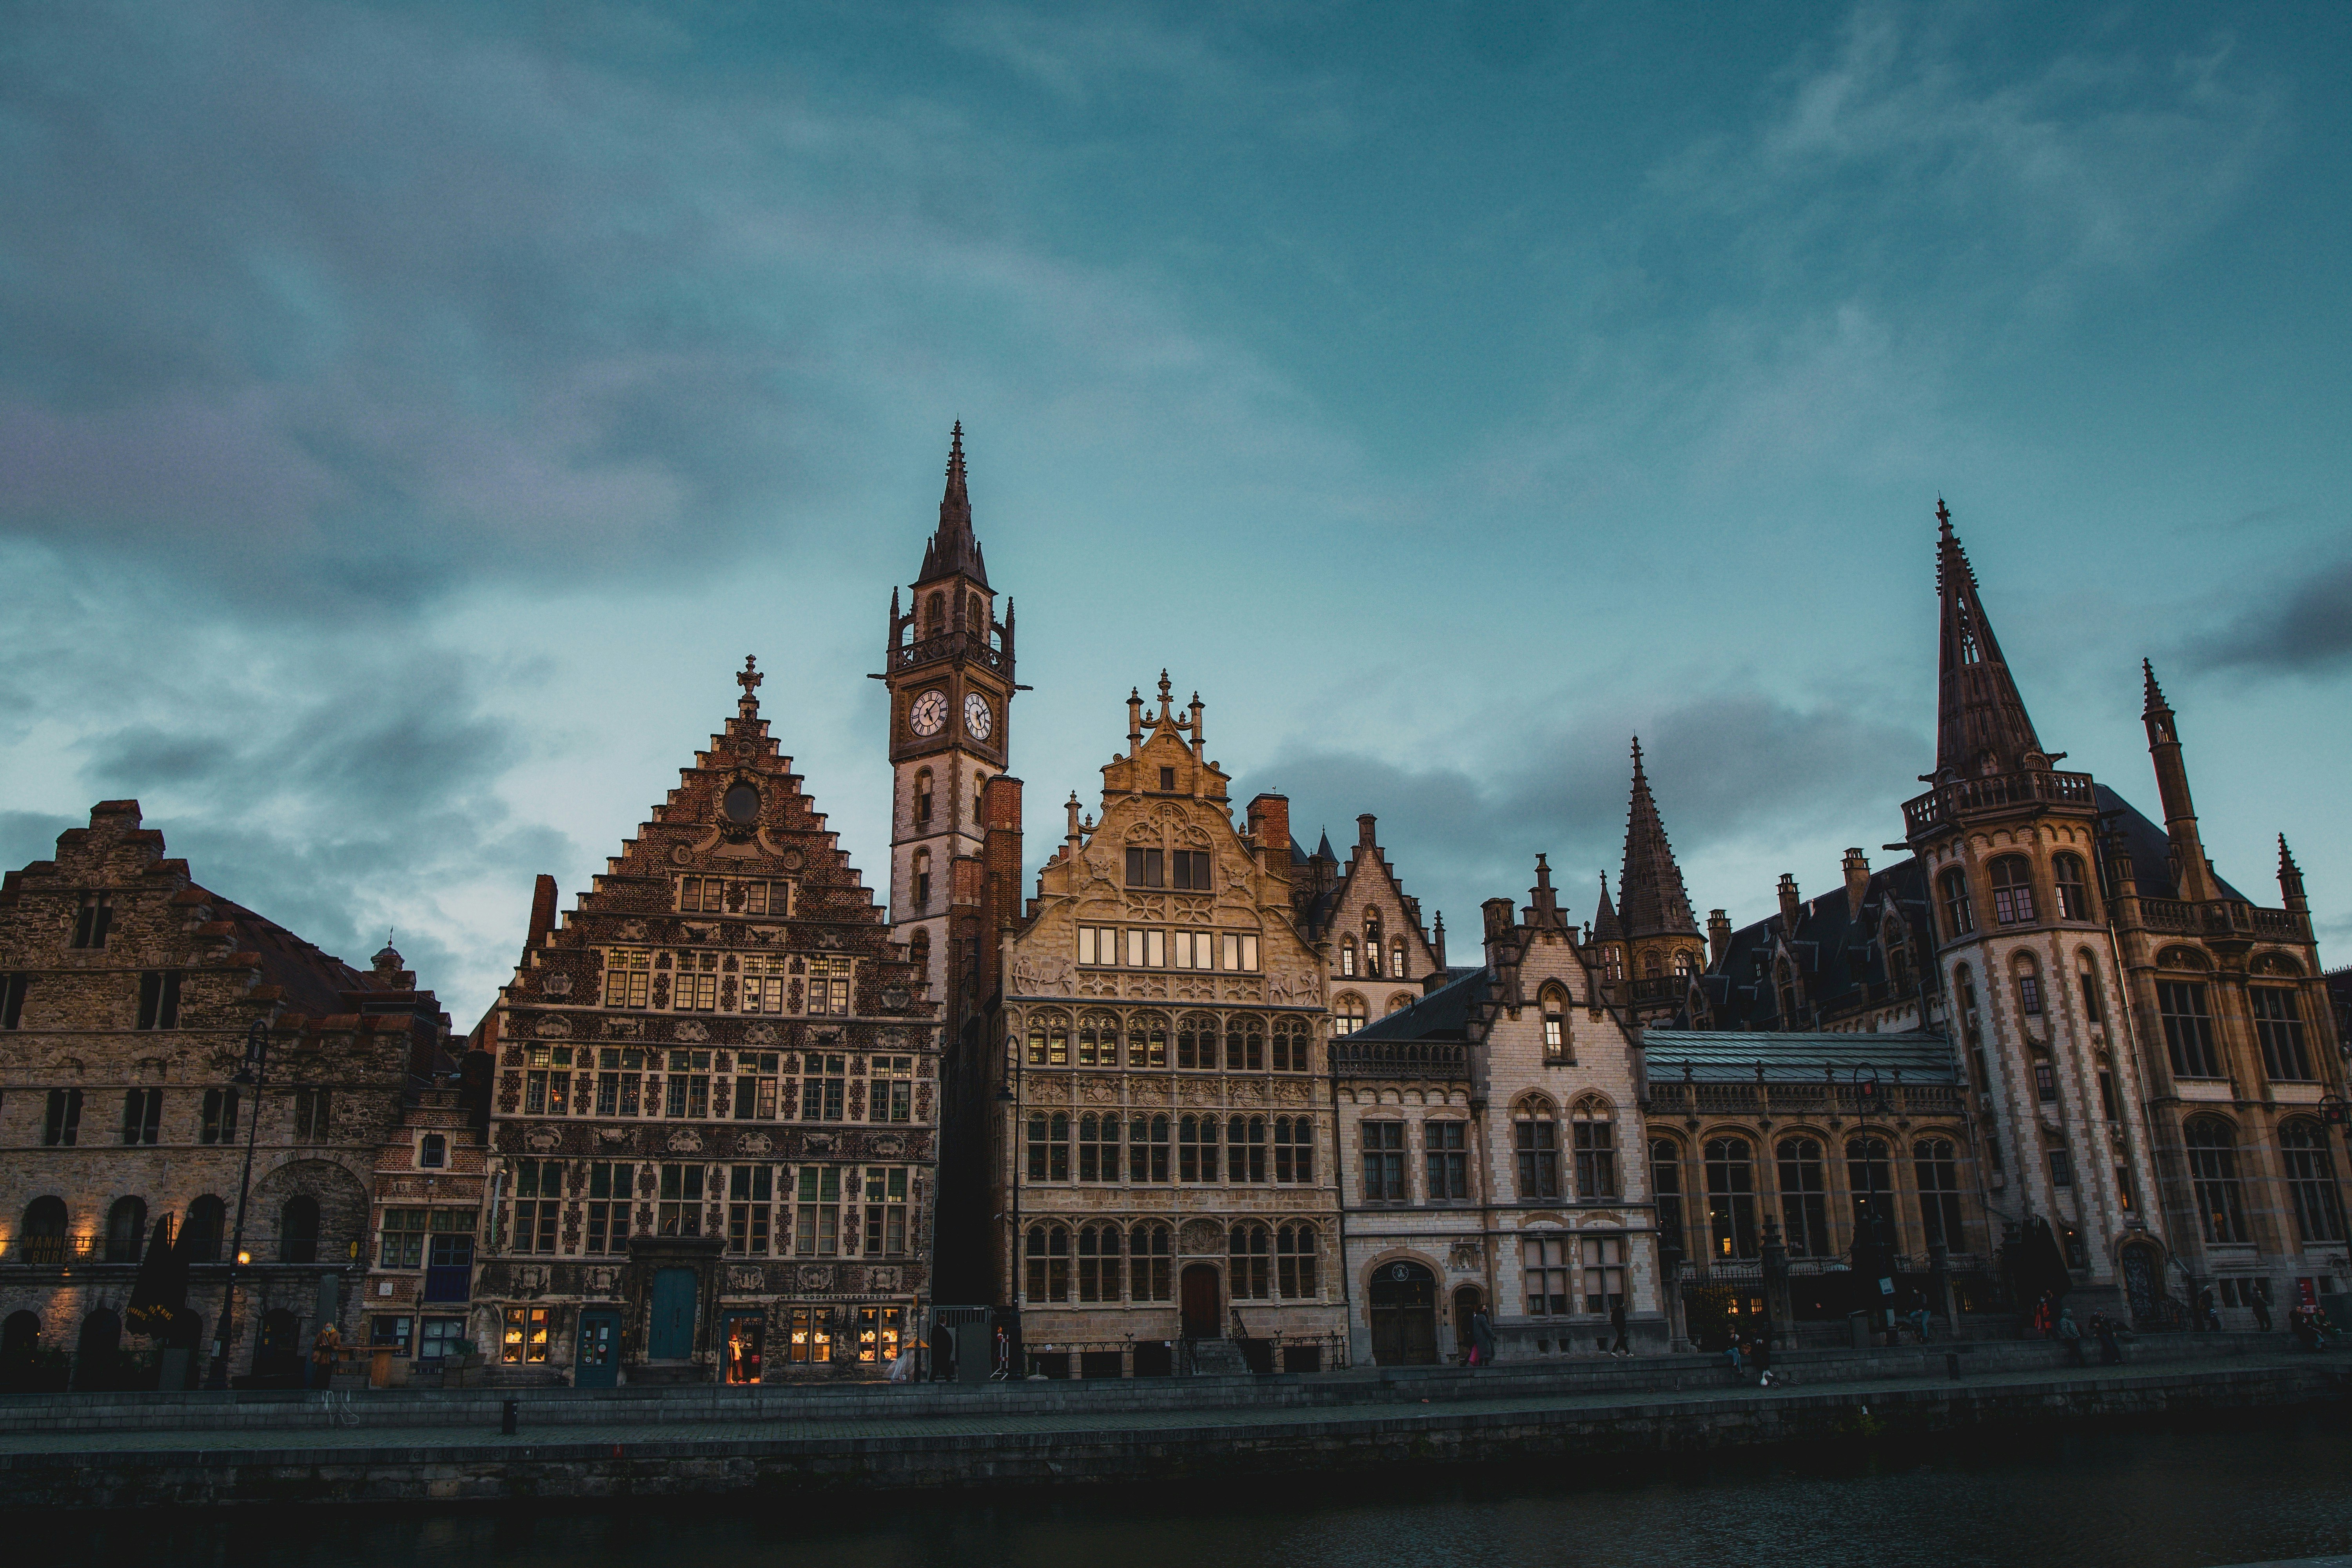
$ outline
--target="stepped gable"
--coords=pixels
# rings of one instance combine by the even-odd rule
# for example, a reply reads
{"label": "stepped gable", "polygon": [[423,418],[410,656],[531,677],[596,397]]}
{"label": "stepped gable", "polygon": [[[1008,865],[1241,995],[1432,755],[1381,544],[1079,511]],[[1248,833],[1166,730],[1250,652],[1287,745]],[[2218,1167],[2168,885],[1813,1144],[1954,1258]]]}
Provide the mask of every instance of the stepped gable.
{"label": "stepped gable", "polygon": [[[851,1018],[928,1017],[936,1005],[918,1000],[914,966],[889,938],[883,910],[808,795],[758,708],[757,689],[765,677],[747,657],[737,713],[681,773],[679,781],[567,914],[524,954],[502,1000],[507,1010],[602,1008],[606,948],[646,949],[652,964],[647,1001],[613,1016],[511,1016],[505,1029],[572,1038],[600,1030],[617,1038],[635,1027],[651,1044],[681,1037],[721,1047],[750,1043],[794,1047],[807,1027],[799,1015],[808,960],[835,956],[856,959]],[[715,1009],[667,1015],[681,951],[716,953],[719,994]],[[777,1016],[739,1013],[740,983],[751,955],[784,963],[792,998]],[[852,1048],[870,1043],[875,1024],[847,1024]],[[783,900],[784,919],[775,919],[771,900]]]}

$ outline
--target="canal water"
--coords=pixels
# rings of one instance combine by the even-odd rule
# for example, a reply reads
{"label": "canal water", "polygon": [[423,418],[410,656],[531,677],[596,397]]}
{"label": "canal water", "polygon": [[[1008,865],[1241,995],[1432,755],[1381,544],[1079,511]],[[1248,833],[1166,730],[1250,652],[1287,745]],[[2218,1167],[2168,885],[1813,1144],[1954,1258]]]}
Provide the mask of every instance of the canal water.
{"label": "canal water", "polygon": [[1662,1457],[1615,1468],[1552,1465],[1343,1479],[1291,1478],[1250,1487],[1174,1481],[1162,1488],[1007,1495],[678,1501],[453,1511],[268,1509],[205,1515],[173,1512],[11,1521],[16,1561],[159,1562],[211,1568],[1504,1568],[1771,1563],[1936,1568],[2049,1563],[2072,1568],[2202,1568],[2352,1551],[2352,1419],[2334,1408],[2237,1418],[2223,1429],[2075,1431],[1904,1450],[1869,1442],[1791,1454]]}

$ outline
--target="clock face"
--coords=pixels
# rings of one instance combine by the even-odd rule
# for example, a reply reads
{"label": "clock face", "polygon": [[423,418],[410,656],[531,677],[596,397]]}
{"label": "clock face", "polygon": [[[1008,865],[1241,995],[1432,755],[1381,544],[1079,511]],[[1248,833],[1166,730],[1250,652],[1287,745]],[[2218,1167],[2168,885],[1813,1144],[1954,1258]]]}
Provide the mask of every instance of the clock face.
{"label": "clock face", "polygon": [[916,700],[909,712],[909,726],[917,735],[927,737],[939,733],[946,721],[948,707],[946,696],[941,690],[934,689],[921,693]]}
{"label": "clock face", "polygon": [[992,714],[986,698],[977,692],[966,695],[963,709],[965,727],[972,738],[985,741],[992,731]]}

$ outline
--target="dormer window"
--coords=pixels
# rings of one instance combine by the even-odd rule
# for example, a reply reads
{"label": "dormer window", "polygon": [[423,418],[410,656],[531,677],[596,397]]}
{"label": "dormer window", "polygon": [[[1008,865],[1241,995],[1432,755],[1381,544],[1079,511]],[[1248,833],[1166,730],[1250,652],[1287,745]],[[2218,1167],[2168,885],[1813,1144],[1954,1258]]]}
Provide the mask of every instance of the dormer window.
{"label": "dormer window", "polygon": [[445,1168],[447,1162],[446,1141],[445,1135],[436,1132],[425,1132],[420,1139],[418,1157],[418,1163],[421,1168]]}
{"label": "dormer window", "polygon": [[1159,769],[1160,784],[1158,788],[1164,793],[1173,793],[1176,788],[1176,769],[1172,766],[1163,766]]}

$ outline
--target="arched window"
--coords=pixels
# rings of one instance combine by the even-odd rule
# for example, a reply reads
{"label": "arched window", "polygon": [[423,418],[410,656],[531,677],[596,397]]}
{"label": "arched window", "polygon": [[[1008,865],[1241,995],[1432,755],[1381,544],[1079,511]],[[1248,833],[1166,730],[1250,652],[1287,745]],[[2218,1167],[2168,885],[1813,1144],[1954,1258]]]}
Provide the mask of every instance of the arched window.
{"label": "arched window", "polygon": [[1613,1108],[1600,1095],[1589,1094],[1577,1099],[1571,1109],[1570,1122],[1579,1199],[1614,1199],[1620,1195],[1615,1157],[1615,1135]]}
{"label": "arched window", "polygon": [[1225,1067],[1228,1071],[1259,1071],[1264,1068],[1264,1024],[1260,1016],[1253,1014],[1233,1016],[1228,1021],[1225,1040]]}
{"label": "arched window", "polygon": [[316,1200],[307,1195],[298,1194],[286,1200],[280,1211],[279,1237],[280,1262],[308,1265],[317,1261],[320,1237],[320,1207]]}
{"label": "arched window", "polygon": [[1658,955],[1654,952],[1644,955],[1643,973],[1645,979],[1656,979],[1661,977],[1661,964]]}
{"label": "arched window", "polygon": [[1356,943],[1352,937],[1342,938],[1340,949],[1340,973],[1344,976],[1353,976],[1358,973]]}
{"label": "arched window", "polygon": [[924,617],[924,634],[927,637],[943,635],[947,628],[947,611],[944,593],[936,591],[927,597]]}
{"label": "arched window", "polygon": [[2020,952],[2012,957],[2012,969],[2020,1015],[2025,1018],[2038,1020],[2044,1015],[2044,1003],[2038,966],[2030,953]]}
{"label": "arched window", "polygon": [[1275,1071],[1307,1072],[1311,1070],[1309,1046],[1310,1035],[1305,1021],[1297,1017],[1282,1016],[1276,1019],[1272,1026],[1273,1057],[1272,1065]]}
{"label": "arched window", "polygon": [[1066,1302],[1070,1299],[1070,1233],[1065,1226],[1039,1224],[1029,1228],[1026,1247],[1026,1299],[1031,1301]]}
{"label": "arched window", "polygon": [[1690,951],[1677,949],[1673,956],[1673,973],[1677,979],[1686,981],[1693,975],[1695,965],[1694,954]]}
{"label": "arched window", "polygon": [[1881,940],[1891,992],[1897,996],[1909,995],[1915,989],[1912,958],[1907,931],[1901,920],[1890,913],[1882,925]]}
{"label": "arched window", "polygon": [[983,821],[983,795],[987,775],[975,770],[972,780],[971,819],[975,826],[982,826]]}
{"label": "arched window", "polygon": [[1752,1259],[1759,1257],[1756,1221],[1753,1157],[1750,1143],[1739,1137],[1721,1137],[1708,1141],[1704,1146],[1711,1257],[1717,1259]]}
{"label": "arched window", "polygon": [[912,856],[912,897],[915,913],[926,913],[929,911],[931,894],[931,856],[929,848],[917,848]]}
{"label": "arched window", "polygon": [[1031,1021],[1028,1041],[1028,1066],[1046,1068],[1066,1068],[1069,1064],[1069,1022],[1066,1016],[1055,1011],[1035,1015]]}
{"label": "arched window", "polygon": [[1168,1183],[1171,1179],[1171,1121],[1164,1113],[1147,1117],[1139,1114],[1131,1119],[1129,1128],[1129,1180],[1133,1183]]}
{"label": "arched window", "polygon": [[1118,1182],[1120,1174],[1119,1117],[1115,1113],[1087,1113],[1081,1115],[1078,1124],[1078,1179],[1082,1182]]}
{"label": "arched window", "polygon": [[2085,1022],[2094,1025],[2104,1025],[2104,996],[2095,957],[2090,949],[2084,948],[2077,952],[2077,979]]}
{"label": "arched window", "polygon": [[919,771],[915,776],[913,798],[913,815],[915,826],[919,829],[929,828],[934,812],[934,777],[930,769],[925,768]]}
{"label": "arched window", "polygon": [[2310,1081],[2315,1078],[2299,1011],[2297,992],[2290,987],[2273,984],[2249,985],[2248,998],[2266,1074],[2274,1081]]}
{"label": "arched window", "polygon": [[1606,983],[1613,984],[1622,978],[1622,953],[1621,949],[1612,944],[1601,949],[1601,957],[1603,978]]}
{"label": "arched window", "polygon": [[1234,1224],[1229,1232],[1229,1292],[1234,1300],[1261,1300],[1269,1299],[1271,1285],[1269,1265],[1271,1237],[1268,1227],[1262,1223]]}
{"label": "arched window", "polygon": [[2346,1232],[2340,1192],[2334,1175],[2329,1137],[2324,1125],[2303,1118],[2286,1121],[2281,1132],[2284,1168],[2298,1226],[2304,1244],[2308,1247],[2345,1241]]}
{"label": "arched window", "polygon": [[2216,1048],[2204,983],[2157,982],[2159,1020],[2166,1038],[2170,1067],[2176,1078],[2220,1079],[2223,1076]]}
{"label": "arched window", "polygon": [[914,977],[920,994],[927,993],[930,981],[930,933],[928,927],[917,929],[909,938],[909,960],[917,971]]}
{"label": "arched window", "polygon": [[1098,1223],[1083,1226],[1077,1234],[1077,1299],[1081,1303],[1117,1302],[1121,1299],[1121,1229],[1115,1224]]}
{"label": "arched window", "polygon": [[2230,1125],[2219,1118],[2207,1116],[2190,1119],[2184,1130],[2184,1141],[2200,1224],[2206,1241],[2223,1244],[2241,1243],[2249,1239],[2235,1156],[2234,1133]]}
{"label": "arched window", "polygon": [[2084,863],[2077,855],[2062,852],[2053,858],[2053,871],[2057,919],[2087,921],[2094,918]]}
{"label": "arched window", "polygon": [[1177,1066],[1181,1068],[1214,1069],[1218,1064],[1218,1023],[1213,1016],[1196,1013],[1182,1016],[1179,1020],[1177,1038]]}
{"label": "arched window", "polygon": [[1812,1137],[1782,1138],[1777,1150],[1783,1221],[1789,1255],[1793,1258],[1827,1258],[1832,1254],[1828,1230],[1824,1168],[1821,1143]]}
{"label": "arched window", "polygon": [[106,1230],[105,1258],[108,1263],[137,1263],[141,1258],[146,1230],[146,1205],[142,1198],[124,1197],[118,1200],[110,1209]]}
{"label": "arched window", "polygon": [[1514,1105],[1514,1135],[1518,1195],[1522,1201],[1554,1200],[1561,1195],[1558,1130],[1553,1104],[1538,1096],[1527,1096]]}
{"label": "arched window", "polygon": [[1387,1000],[1384,1009],[1384,1016],[1393,1015],[1405,1009],[1412,1005],[1414,999],[1410,994],[1399,992],[1391,994]]}
{"label": "arched window", "polygon": [[1974,930],[1972,910],[1965,870],[1954,866],[1941,874],[1937,880],[1945,916],[1948,938],[1954,941]]}
{"label": "arched window", "polygon": [[447,1162],[446,1135],[436,1132],[425,1132],[419,1140],[418,1163],[421,1168],[444,1168]]}
{"label": "arched window", "polygon": [[65,1263],[68,1215],[64,1200],[52,1194],[35,1199],[25,1210],[20,1235],[25,1262],[38,1266],[60,1266]]}
{"label": "arched window", "polygon": [[1235,1184],[1262,1184],[1267,1180],[1267,1126],[1265,1118],[1235,1114],[1230,1118],[1227,1127],[1227,1181]]}
{"label": "arched window", "polygon": [[1382,972],[1382,952],[1381,925],[1376,913],[1368,913],[1366,921],[1365,942],[1365,973],[1378,977]]}
{"label": "arched window", "polygon": [[982,602],[976,594],[967,600],[967,621],[969,634],[976,638],[985,639],[987,624]]}
{"label": "arched window", "polygon": [[1218,1181],[1221,1168],[1218,1152],[1218,1119],[1214,1116],[1186,1115],[1181,1118],[1178,1130],[1179,1181],[1213,1184]]}
{"label": "arched window", "polygon": [[1064,1112],[1032,1111],[1027,1120],[1027,1177],[1032,1182],[1066,1182],[1069,1178],[1069,1117]]}
{"label": "arched window", "polygon": [[1572,1062],[1568,1016],[1569,1003],[1567,993],[1558,985],[1546,985],[1540,996],[1541,1033],[1544,1058],[1547,1063],[1560,1064]]}
{"label": "arched window", "polygon": [[1914,1148],[1924,1244],[1931,1247],[1939,1244],[1955,1253],[1966,1250],[1956,1146],[1950,1139],[1937,1137],[1919,1140]]}
{"label": "arched window", "polygon": [[1169,1025],[1165,1015],[1148,1013],[1133,1016],[1129,1022],[1128,1034],[1129,1065],[1132,1067],[1164,1068],[1168,1064]]}
{"label": "arched window", "polygon": [[1318,1247],[1317,1227],[1302,1223],[1282,1225],[1276,1233],[1277,1286],[1281,1297],[1287,1300],[1311,1300],[1318,1294]]}
{"label": "arched window", "polygon": [[2002,926],[2032,922],[2035,917],[2029,861],[2021,855],[2006,855],[1995,858],[1990,863],[1989,875],[1992,889],[1994,916],[1997,923]]}
{"label": "arched window", "polygon": [[1351,992],[1339,996],[1334,1005],[1333,1033],[1335,1037],[1348,1036],[1365,1026],[1367,1013],[1364,998]]}
{"label": "arched window", "polygon": [[1315,1131],[1312,1119],[1307,1116],[1286,1117],[1276,1117],[1274,1123],[1275,1179],[1277,1183],[1311,1184],[1314,1179],[1315,1157]]}
{"label": "arched window", "polygon": [[1095,1067],[1112,1068],[1118,1066],[1117,1018],[1104,1015],[1083,1015],[1079,1020],[1076,1042],[1076,1065],[1082,1068]]}
{"label": "arched window", "polygon": [[1172,1243],[1171,1227],[1165,1223],[1149,1222],[1134,1226],[1129,1235],[1131,1300],[1139,1301],[1165,1302],[1172,1300]]}
{"label": "arched window", "polygon": [[207,1194],[197,1198],[190,1204],[183,1223],[179,1244],[184,1248],[190,1262],[212,1263],[219,1261],[226,1226],[226,1208],[224,1199]]}
{"label": "arched window", "polygon": [[1687,1245],[1683,1207],[1682,1152],[1675,1140],[1661,1138],[1651,1141],[1649,1147],[1652,1193],[1662,1249],[1672,1259],[1685,1256]]}
{"label": "arched window", "polygon": [[1850,1138],[1845,1146],[1857,1241],[1870,1235],[1864,1222],[1874,1218],[1885,1226],[1881,1235],[1889,1246],[1900,1250],[1894,1201],[1891,1152],[1887,1142],[1875,1136]]}

